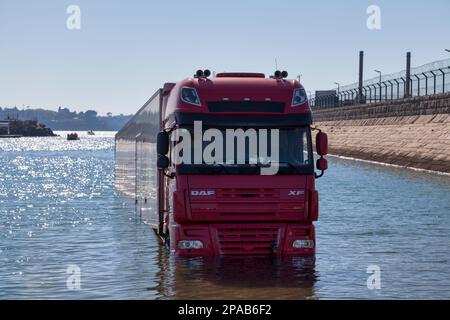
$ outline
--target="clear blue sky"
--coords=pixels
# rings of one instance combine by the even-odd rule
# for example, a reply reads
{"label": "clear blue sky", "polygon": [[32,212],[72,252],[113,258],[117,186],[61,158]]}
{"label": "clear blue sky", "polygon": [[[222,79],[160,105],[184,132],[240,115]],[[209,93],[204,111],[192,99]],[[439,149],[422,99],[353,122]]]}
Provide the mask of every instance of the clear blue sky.
{"label": "clear blue sky", "polygon": [[[200,67],[218,71],[251,71],[274,72],[276,57],[280,68],[288,70],[291,76],[302,74],[302,81],[309,91],[333,88],[337,80],[342,85],[357,81],[358,51],[365,50],[365,78],[376,76],[372,69],[377,68],[388,74],[404,69],[406,51],[412,51],[413,67],[450,56],[444,49],[450,47],[450,0],[411,1],[401,0],[307,0],[229,0],[225,1],[205,0],[178,1],[66,0],[0,0],[0,106],[28,106],[55,109],[62,105],[80,111],[92,108],[103,114],[109,111],[115,113],[134,113],[165,81],[177,81],[191,75]],[[71,31],[66,28],[66,9],[71,3],[81,7],[81,30]],[[373,3],[381,8],[381,30],[368,30],[366,9]]]}

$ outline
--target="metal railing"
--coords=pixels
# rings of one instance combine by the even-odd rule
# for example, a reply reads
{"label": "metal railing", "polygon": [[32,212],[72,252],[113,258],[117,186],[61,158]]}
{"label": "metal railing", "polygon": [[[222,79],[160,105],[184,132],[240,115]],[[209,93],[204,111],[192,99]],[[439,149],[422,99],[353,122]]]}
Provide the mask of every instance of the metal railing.
{"label": "metal railing", "polygon": [[450,59],[446,59],[412,69],[410,79],[409,92],[407,92],[407,80],[405,71],[394,74],[382,76],[381,81],[379,77],[374,78],[364,81],[362,89],[360,94],[357,83],[336,89],[333,94],[310,97],[310,105],[317,108],[326,107],[348,106],[349,105],[375,103],[390,101],[409,97],[433,95],[450,92]]}

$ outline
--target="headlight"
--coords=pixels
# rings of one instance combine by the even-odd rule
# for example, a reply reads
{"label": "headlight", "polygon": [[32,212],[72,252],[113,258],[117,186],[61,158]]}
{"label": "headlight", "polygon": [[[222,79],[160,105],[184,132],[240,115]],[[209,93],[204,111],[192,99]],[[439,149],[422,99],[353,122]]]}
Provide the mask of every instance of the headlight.
{"label": "headlight", "polygon": [[312,240],[295,240],[293,243],[293,248],[302,249],[309,249],[314,248],[314,241]]}
{"label": "headlight", "polygon": [[185,87],[184,86],[181,90],[181,99],[182,101],[192,105],[201,106],[201,103],[198,95],[195,88]]}
{"label": "headlight", "polygon": [[182,240],[178,242],[178,247],[181,249],[201,249],[203,248],[203,244],[202,241],[198,240]]}
{"label": "headlight", "polygon": [[294,89],[292,103],[291,107],[295,107],[304,103],[307,101],[307,96],[305,90],[300,88],[296,88],[298,89]]}

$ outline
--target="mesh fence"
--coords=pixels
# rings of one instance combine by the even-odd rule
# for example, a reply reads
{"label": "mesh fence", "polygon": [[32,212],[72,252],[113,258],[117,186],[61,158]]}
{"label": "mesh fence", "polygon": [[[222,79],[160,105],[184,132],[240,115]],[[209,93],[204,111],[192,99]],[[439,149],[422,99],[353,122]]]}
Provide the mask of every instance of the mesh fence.
{"label": "mesh fence", "polygon": [[409,92],[407,92],[407,81],[406,70],[391,74],[378,77],[371,78],[364,81],[361,95],[359,92],[358,83],[349,84],[334,90],[327,90],[328,94],[322,95],[313,95],[310,99],[310,105],[313,107],[332,107],[365,103],[370,103],[387,101],[415,96],[425,96],[443,93],[450,92],[450,59],[446,59],[426,64],[415,68],[411,68],[409,83]]}

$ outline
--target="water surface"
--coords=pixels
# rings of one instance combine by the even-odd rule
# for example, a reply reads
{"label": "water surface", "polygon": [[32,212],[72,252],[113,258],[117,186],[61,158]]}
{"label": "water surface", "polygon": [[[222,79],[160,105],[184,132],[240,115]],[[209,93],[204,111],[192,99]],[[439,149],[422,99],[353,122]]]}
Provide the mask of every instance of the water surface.
{"label": "water surface", "polygon": [[[84,135],[80,141],[66,141],[64,137],[0,139],[0,299],[136,299],[263,298],[267,299],[404,298],[450,298],[450,177],[404,169],[330,157],[330,170],[316,183],[320,193],[320,216],[316,226],[318,248],[316,258],[262,259],[175,259],[158,242],[153,232],[134,211],[134,204],[114,188],[114,141],[112,133],[98,133],[93,137]],[[367,289],[367,268],[370,264],[381,267],[381,290]],[[77,265],[81,272],[81,290],[70,290],[67,286],[67,267]]]}

